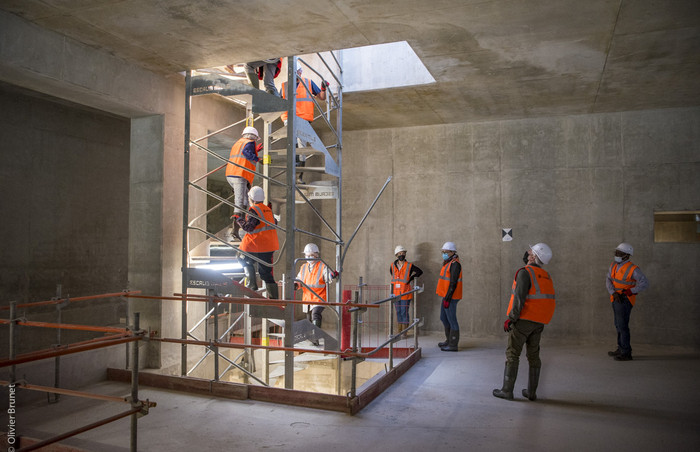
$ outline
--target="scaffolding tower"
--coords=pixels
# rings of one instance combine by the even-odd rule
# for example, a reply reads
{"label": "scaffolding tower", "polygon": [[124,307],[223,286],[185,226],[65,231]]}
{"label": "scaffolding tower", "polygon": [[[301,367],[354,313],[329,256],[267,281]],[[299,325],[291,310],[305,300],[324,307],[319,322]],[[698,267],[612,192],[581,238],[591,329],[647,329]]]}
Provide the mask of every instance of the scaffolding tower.
{"label": "scaffolding tower", "polygon": [[[278,256],[285,255],[282,294],[283,299],[293,299],[296,266],[302,259],[295,259],[296,235],[301,234],[335,244],[335,265],[328,266],[341,272],[343,256],[342,223],[342,69],[337,52],[326,52],[330,57],[329,61],[321,54],[316,54],[330,77],[334,90],[328,87],[325,109],[313,96],[315,123],[326,129],[319,135],[309,122],[296,115],[296,102],[283,99],[254,88],[224,73],[187,71],[186,77],[183,213],[181,339],[196,338],[192,332],[204,319],[188,330],[187,291],[194,288],[230,293],[237,289],[238,295],[250,297],[262,296],[234,283],[231,290],[230,278],[223,275],[212,275],[192,266],[196,259],[195,248],[206,253],[205,257],[212,259],[210,243],[260,262],[218,233],[210,231],[197,225],[201,219],[213,210],[225,206],[246,209],[202,186],[203,181],[232,162],[202,144],[206,140],[241,124],[252,125],[257,121],[263,121],[263,172],[254,171],[255,176],[261,178],[267,202],[271,200],[270,193],[273,186],[283,189],[285,196],[272,201],[285,205],[285,217],[282,225],[272,224],[260,217],[261,221],[283,233],[283,243]],[[191,135],[191,112],[192,98],[201,95],[215,95],[227,97],[246,109],[246,119],[194,139]],[[294,386],[294,304],[287,304],[278,324],[284,326],[285,370],[285,387],[292,390]],[[316,186],[297,182],[297,154],[323,156],[323,166],[304,166],[302,172],[327,174],[331,178]],[[330,232],[330,236],[303,230],[296,226],[296,203],[307,206],[312,210]],[[290,56],[287,60],[287,72],[286,99],[296,100],[297,63],[314,73],[323,80],[327,78],[301,58]],[[223,162],[220,167],[194,178],[190,178],[190,160],[192,152],[202,152]],[[335,226],[331,225],[310,201],[315,188],[326,194],[319,197],[335,200]],[[215,206],[190,219],[190,198],[197,191],[219,202]],[[250,366],[251,356],[245,355],[240,366],[228,358],[229,368],[236,367],[260,383],[265,384],[253,375]],[[246,304],[243,316],[245,322],[245,340],[249,342],[251,335],[250,320],[251,306]],[[186,343],[181,345],[181,375],[188,374],[188,352]],[[206,310],[205,319],[212,315],[217,318],[221,306],[213,303]],[[200,361],[213,352],[215,356],[215,376],[220,376],[218,368],[219,351],[213,346]],[[273,129],[282,112],[287,112],[288,120],[284,126]],[[219,341],[232,329],[232,324],[220,335],[215,321],[213,335]],[[340,302],[342,281],[340,275],[336,280],[336,303]],[[193,244],[192,234],[203,236],[205,245]],[[273,157],[285,157],[283,166],[277,167],[273,164]],[[286,138],[286,148],[275,149],[275,144]],[[338,321],[338,336],[340,333],[340,311],[334,308]],[[307,93],[312,93],[311,86],[306,86]],[[307,85],[303,78],[298,82]],[[282,170],[273,175],[272,170]]]}

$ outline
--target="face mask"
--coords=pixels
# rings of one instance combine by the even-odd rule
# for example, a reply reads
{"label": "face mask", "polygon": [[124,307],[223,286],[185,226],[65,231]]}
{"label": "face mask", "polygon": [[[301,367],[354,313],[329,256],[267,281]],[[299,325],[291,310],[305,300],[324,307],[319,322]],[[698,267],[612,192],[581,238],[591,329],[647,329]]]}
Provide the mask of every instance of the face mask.
{"label": "face mask", "polygon": [[397,258],[400,261],[404,261],[405,259],[405,255],[398,255]]}
{"label": "face mask", "polygon": [[522,259],[525,265],[526,264],[527,266],[528,262],[529,254],[527,250],[524,254],[523,259]]}
{"label": "face mask", "polygon": [[442,256],[443,260],[448,260],[449,256],[449,254],[447,253],[442,253]]}
{"label": "face mask", "polygon": [[614,260],[617,263],[621,263],[622,261],[622,257],[616,256],[615,255]]}

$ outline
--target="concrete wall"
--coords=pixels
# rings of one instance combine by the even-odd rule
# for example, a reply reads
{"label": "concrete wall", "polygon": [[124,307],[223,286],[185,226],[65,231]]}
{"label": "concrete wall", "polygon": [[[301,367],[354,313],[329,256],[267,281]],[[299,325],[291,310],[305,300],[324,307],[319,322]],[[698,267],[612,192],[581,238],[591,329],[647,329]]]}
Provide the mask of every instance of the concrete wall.
{"label": "concrete wall", "polygon": [[[119,197],[127,210],[109,209],[100,217],[105,224],[97,224],[91,229],[75,218],[66,219],[66,228],[95,236],[104,233],[103,240],[121,240],[120,270],[118,287],[141,290],[148,295],[170,295],[181,290],[182,211],[184,128],[184,77],[180,74],[163,75],[150,72],[101,50],[78,43],[67,37],[47,31],[16,16],[0,10],[0,81],[54,97],[99,112],[94,116],[121,117],[118,129],[124,134],[119,181],[129,185],[113,187],[104,171],[93,173],[78,185],[81,191],[49,193],[78,212],[81,198]],[[22,187],[28,174],[39,180],[54,177],[44,162],[29,159],[48,147],[52,140],[39,141],[41,134],[28,132],[26,141],[14,140],[7,145],[19,158],[4,160],[13,164],[3,165],[4,185]],[[104,271],[99,262],[80,254],[85,244],[63,242],[48,218],[36,211],[34,226],[47,234],[32,234],[32,238],[72,256],[78,254],[90,273],[89,289],[101,292],[116,275],[108,269]],[[230,102],[204,97],[192,102],[198,109],[193,115],[193,137],[242,119],[244,111]],[[141,325],[169,337],[180,337],[181,311],[179,303],[168,302],[156,307],[157,302],[131,300],[130,312],[142,312]],[[78,121],[82,132],[91,136],[111,127],[92,120],[56,122],[59,117],[47,107],[33,112],[39,119],[33,125],[40,129],[49,126],[68,130]],[[164,346],[149,342],[142,354],[146,367],[168,366],[179,361],[179,346]],[[26,240],[26,223],[13,224],[11,228],[3,228],[3,242],[17,248],[16,253],[26,252],[25,247],[35,246]],[[83,145],[80,154],[71,150],[69,158],[60,162],[65,173],[81,174],[91,167],[79,157],[91,150]],[[40,289],[30,295],[34,300],[50,298],[55,292],[55,277],[46,277]],[[26,120],[9,107],[2,109],[2,116],[13,127]],[[204,155],[193,158],[191,166],[193,174],[201,174],[206,167]],[[2,208],[10,210],[19,202],[3,194]],[[204,205],[204,198],[195,196],[190,206],[195,210]],[[199,307],[190,309],[190,325],[195,322]],[[29,287],[21,278],[14,278],[10,284]],[[69,273],[72,279],[85,278],[82,272]],[[0,301],[6,305],[11,292],[6,291]],[[7,263],[16,274],[19,267],[16,263]],[[17,149],[29,149],[33,152],[16,153]],[[48,193],[52,185],[47,183],[43,186]],[[39,277],[43,268],[34,268]],[[35,350],[37,343],[26,343]],[[3,218],[15,218],[8,213]]]}
{"label": "concrete wall", "polygon": [[[350,248],[345,265],[344,283],[353,284],[361,274],[369,284],[386,284],[394,246],[402,243],[408,250],[408,258],[424,270],[425,294],[421,297],[419,315],[425,316],[427,330],[441,330],[438,301],[434,293],[441,263],[440,248],[445,241],[456,242],[464,271],[464,297],[457,310],[463,337],[501,335],[512,279],[527,246],[543,240],[553,248],[554,257],[547,269],[551,272],[557,292],[557,312],[546,332],[547,337],[576,342],[606,341],[613,346],[616,337],[604,280],[616,244],[626,240],[635,246],[634,259],[651,281],[651,288],[639,297],[631,318],[632,342],[700,346],[700,335],[696,326],[700,320],[700,244],[653,243],[653,212],[660,210],[699,210],[700,206],[700,108],[648,111],[352,132],[344,133],[344,232],[350,234],[388,176],[393,176],[392,182]],[[501,241],[501,228],[513,228],[512,242]]]}

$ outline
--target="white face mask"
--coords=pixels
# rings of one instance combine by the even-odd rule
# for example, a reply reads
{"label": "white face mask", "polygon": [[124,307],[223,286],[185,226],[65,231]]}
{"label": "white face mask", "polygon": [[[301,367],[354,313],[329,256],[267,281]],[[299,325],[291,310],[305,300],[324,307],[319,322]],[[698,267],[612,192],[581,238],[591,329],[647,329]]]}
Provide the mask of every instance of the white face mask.
{"label": "white face mask", "polygon": [[615,255],[614,260],[617,263],[621,263],[622,261],[622,257],[618,256],[616,256]]}

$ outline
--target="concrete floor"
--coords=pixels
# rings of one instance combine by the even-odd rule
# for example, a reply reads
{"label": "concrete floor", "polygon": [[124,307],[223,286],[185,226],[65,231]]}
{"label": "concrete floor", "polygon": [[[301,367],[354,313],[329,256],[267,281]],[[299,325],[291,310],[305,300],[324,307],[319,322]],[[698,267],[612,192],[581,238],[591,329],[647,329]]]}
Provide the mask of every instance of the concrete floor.
{"label": "concrete floor", "polygon": [[[495,339],[462,339],[460,353],[445,353],[436,348],[438,336],[422,337],[423,358],[392,387],[356,416],[259,402],[223,400],[143,388],[140,395],[158,403],[151,413],[139,420],[139,449],[151,451],[218,450],[256,451],[261,450],[345,451],[454,450],[520,450],[695,451],[700,443],[700,396],[697,379],[700,374],[700,353],[683,349],[653,346],[634,346],[635,361],[617,363],[607,356],[605,346],[573,346],[543,343],[543,368],[537,402],[529,402],[519,395],[527,380],[527,364],[522,363],[516,387],[516,400],[512,402],[494,398],[490,392],[502,382],[505,336]],[[60,403],[47,406],[45,402],[18,409],[17,425],[20,431],[33,437],[45,438],[123,411],[127,407],[64,396]],[[122,420],[63,442],[73,446],[96,451],[123,451],[129,449],[129,420]],[[128,385],[106,382],[83,389],[117,396],[129,394]]]}

